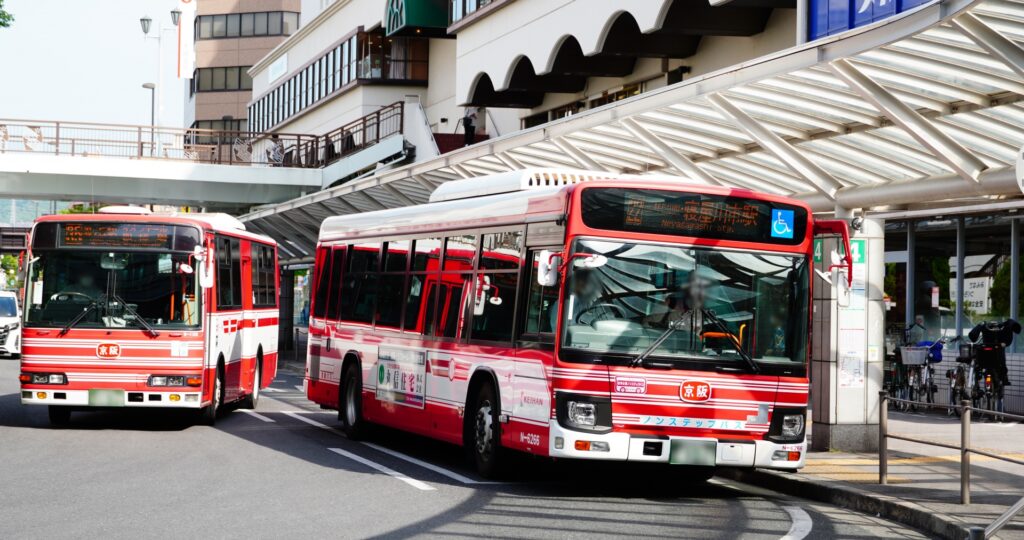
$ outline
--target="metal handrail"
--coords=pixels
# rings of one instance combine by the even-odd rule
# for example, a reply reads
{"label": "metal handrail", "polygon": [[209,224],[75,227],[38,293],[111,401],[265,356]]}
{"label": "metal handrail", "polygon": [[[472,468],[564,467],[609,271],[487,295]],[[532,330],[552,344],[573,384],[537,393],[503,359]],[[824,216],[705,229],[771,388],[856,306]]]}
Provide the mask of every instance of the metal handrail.
{"label": "metal handrail", "polygon": [[[1024,416],[973,407],[970,400],[962,400],[958,408],[961,412],[961,433],[959,445],[915,438],[888,432],[888,402],[891,401],[929,408],[946,409],[950,406],[891,397],[884,389],[879,394],[879,484],[886,485],[888,473],[888,438],[956,450],[960,451],[960,464],[961,504],[970,504],[970,457],[972,453],[1015,464],[1024,465],[1024,461],[970,447],[972,411],[997,415],[1001,417],[1024,421]],[[970,527],[968,536],[970,540],[989,538],[1001,529],[1014,517],[1024,511],[1024,496],[986,527]]]}

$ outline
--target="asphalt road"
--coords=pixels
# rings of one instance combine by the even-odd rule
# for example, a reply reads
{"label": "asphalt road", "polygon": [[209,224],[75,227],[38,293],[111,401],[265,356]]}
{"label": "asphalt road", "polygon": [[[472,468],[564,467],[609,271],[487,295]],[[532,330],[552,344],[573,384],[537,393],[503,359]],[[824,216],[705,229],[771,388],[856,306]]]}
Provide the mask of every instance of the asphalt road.
{"label": "asphalt road", "polygon": [[69,429],[50,429],[45,409],[19,405],[17,390],[18,361],[0,360],[0,538],[248,537],[253,538],[336,537],[469,537],[568,538],[628,537],[675,538],[924,538],[919,533],[883,520],[718,479],[694,486],[671,480],[664,470],[528,459],[517,460],[514,478],[504,483],[483,483],[464,463],[457,447],[381,429],[368,443],[349,441],[336,428],[336,412],[318,410],[302,396],[300,376],[283,371],[262,398],[255,414],[235,409],[211,427],[195,425],[191,416],[167,411],[105,411],[74,413]]}

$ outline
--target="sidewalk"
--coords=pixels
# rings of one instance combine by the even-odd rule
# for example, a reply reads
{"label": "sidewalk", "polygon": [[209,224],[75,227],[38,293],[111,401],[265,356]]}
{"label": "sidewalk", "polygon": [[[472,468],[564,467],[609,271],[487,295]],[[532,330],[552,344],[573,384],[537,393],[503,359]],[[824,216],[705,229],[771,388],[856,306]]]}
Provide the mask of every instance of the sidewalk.
{"label": "sidewalk", "polygon": [[[878,485],[878,454],[826,453],[809,453],[806,466],[799,474],[736,470],[724,471],[725,476],[782,492],[821,501],[899,521],[936,537],[962,539],[966,537],[968,527],[988,525],[1024,495],[1024,467],[983,456],[971,454],[971,505],[960,505],[960,464],[958,451],[889,439],[888,485]],[[889,412],[889,433],[959,445],[960,420],[939,416]],[[1024,425],[1017,423],[991,423],[975,421],[972,425],[972,447],[1018,459],[1024,459]],[[1024,516],[1018,516],[997,534],[998,539],[1024,539]]]}

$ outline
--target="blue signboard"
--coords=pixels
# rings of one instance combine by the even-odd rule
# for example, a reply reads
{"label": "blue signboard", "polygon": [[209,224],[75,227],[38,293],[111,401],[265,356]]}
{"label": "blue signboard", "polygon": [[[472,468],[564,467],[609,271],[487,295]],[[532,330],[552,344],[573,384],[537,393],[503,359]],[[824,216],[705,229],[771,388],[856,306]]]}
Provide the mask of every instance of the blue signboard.
{"label": "blue signboard", "polygon": [[809,0],[808,33],[809,40],[817,39],[869,24],[927,3],[934,0]]}

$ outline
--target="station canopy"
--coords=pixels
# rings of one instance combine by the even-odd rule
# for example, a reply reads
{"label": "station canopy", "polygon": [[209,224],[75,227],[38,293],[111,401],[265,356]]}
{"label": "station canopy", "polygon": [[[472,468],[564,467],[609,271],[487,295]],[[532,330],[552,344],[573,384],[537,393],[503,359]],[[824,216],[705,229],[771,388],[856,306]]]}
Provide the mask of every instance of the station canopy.
{"label": "station canopy", "polygon": [[682,176],[693,182],[743,188],[801,198],[819,212],[859,208],[877,211],[937,207],[1021,196],[1014,168],[1024,139],[1024,0],[945,0],[928,4],[881,22],[793,48],[539,126],[486,141],[433,159],[389,170],[242,216],[248,227],[279,239],[284,263],[311,262],[320,222],[330,216],[424,203],[437,186],[447,181],[524,168],[573,168],[632,174]]}

